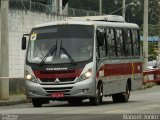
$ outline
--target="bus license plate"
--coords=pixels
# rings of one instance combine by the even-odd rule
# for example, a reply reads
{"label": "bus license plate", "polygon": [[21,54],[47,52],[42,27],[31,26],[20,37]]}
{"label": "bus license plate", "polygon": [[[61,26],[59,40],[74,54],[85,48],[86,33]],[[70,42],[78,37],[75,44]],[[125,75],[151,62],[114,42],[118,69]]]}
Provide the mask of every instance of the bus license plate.
{"label": "bus license plate", "polygon": [[56,98],[63,98],[64,97],[64,93],[62,93],[56,92],[58,93],[53,93],[52,92],[51,97]]}

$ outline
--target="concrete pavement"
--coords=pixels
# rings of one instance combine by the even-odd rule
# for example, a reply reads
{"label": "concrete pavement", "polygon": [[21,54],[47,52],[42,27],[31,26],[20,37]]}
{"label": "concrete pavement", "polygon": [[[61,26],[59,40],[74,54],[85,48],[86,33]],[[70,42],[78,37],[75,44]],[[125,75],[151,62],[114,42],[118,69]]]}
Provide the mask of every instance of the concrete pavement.
{"label": "concrete pavement", "polygon": [[27,103],[8,106],[0,106],[0,119],[4,120],[8,120],[12,119],[17,120],[42,120],[40,119],[47,120],[52,120],[50,119],[57,120],[87,120],[160,120],[160,86],[154,86],[154,87],[146,89],[142,89],[137,91],[131,92],[131,96],[129,102],[127,103],[113,103],[111,97],[109,98],[104,98],[104,101],[102,105],[97,106],[93,106],[89,105],[88,101],[83,101],[83,103],[79,105],[70,105],[66,102],[61,102],[57,101],[53,102],[50,102],[50,104],[44,104],[43,107],[39,108],[34,108],[31,103]]}
{"label": "concrete pavement", "polygon": [[[31,101],[28,99],[26,99],[26,95],[22,94],[14,94],[9,96],[9,100],[0,100],[0,106],[6,106],[20,104],[24,103],[28,103]],[[147,85],[146,83],[142,89],[146,89],[152,87],[156,85],[155,83],[147,83]]]}
{"label": "concrete pavement", "polygon": [[31,103],[20,104],[12,106],[1,106],[0,109],[0,113],[20,114],[146,114],[159,114],[160,112],[160,86],[154,86],[154,87],[146,89],[136,91],[132,92],[131,93],[130,99],[128,103],[113,103],[111,97],[110,98],[108,97],[104,98],[104,101],[102,105],[96,106],[91,106],[86,99],[82,104],[78,105],[70,105],[66,102],[61,102],[57,101],[53,102],[50,102],[50,104],[44,104],[43,107],[39,108],[34,108]]}

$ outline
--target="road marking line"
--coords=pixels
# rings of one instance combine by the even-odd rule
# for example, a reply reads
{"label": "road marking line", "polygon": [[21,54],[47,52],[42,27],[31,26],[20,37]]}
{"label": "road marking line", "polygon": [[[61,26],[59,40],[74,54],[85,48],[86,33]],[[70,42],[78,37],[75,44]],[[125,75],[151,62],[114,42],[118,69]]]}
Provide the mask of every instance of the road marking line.
{"label": "road marking line", "polygon": [[160,108],[160,105],[158,104],[149,104],[151,105],[146,105],[141,108],[137,108],[143,110],[154,108]]}
{"label": "road marking line", "polygon": [[124,110],[114,110],[105,112],[106,113],[113,113],[118,112],[122,112]]}
{"label": "road marking line", "polygon": [[151,105],[147,105],[147,107],[160,107],[160,105],[158,104],[149,104]]}

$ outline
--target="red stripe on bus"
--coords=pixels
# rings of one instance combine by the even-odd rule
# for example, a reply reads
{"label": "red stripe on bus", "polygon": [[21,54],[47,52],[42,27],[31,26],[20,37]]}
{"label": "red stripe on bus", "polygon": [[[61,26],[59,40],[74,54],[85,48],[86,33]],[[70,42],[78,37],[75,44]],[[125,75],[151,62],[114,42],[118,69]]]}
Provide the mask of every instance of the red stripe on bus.
{"label": "red stripe on bus", "polygon": [[108,76],[121,75],[126,75],[135,74],[142,73],[142,63],[140,62],[136,62],[138,63],[132,63],[134,64],[130,63],[115,64],[106,64],[102,65],[98,71],[97,76],[98,78],[99,74],[99,71],[103,71],[104,69],[104,76]]}

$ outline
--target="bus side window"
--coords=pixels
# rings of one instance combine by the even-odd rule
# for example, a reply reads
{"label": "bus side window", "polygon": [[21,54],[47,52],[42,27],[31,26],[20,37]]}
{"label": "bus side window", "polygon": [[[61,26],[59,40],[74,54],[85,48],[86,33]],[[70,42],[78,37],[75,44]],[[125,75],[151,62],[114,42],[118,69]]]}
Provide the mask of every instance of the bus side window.
{"label": "bus side window", "polygon": [[126,51],[126,56],[133,56],[133,51],[132,47],[133,49],[132,42],[132,34],[130,30],[124,30],[125,37],[126,41],[126,49],[125,53]]}
{"label": "bus side window", "polygon": [[125,54],[124,49],[124,45],[123,41],[124,43],[123,37],[123,33],[121,29],[116,29],[116,33],[117,47],[116,45],[117,49],[117,52],[118,56],[124,56]]}
{"label": "bus side window", "polygon": [[106,53],[107,55],[106,50],[106,42],[105,38],[106,34],[105,33],[105,29],[98,29],[97,32],[97,45],[98,57],[100,58],[102,58],[106,57]]}
{"label": "bus side window", "polygon": [[105,41],[105,53],[107,54],[105,54],[107,58],[108,54],[108,45],[107,34],[106,30],[107,31],[105,28],[105,35],[104,33],[105,37],[104,39]]}
{"label": "bus side window", "polygon": [[133,44],[134,54],[136,56],[140,56],[140,44],[138,32],[137,30],[133,30],[132,33]]}
{"label": "bus side window", "polygon": [[116,43],[115,34],[115,30],[113,29],[106,29],[106,38],[108,42],[108,56],[111,58],[115,58],[117,56],[116,49]]}

